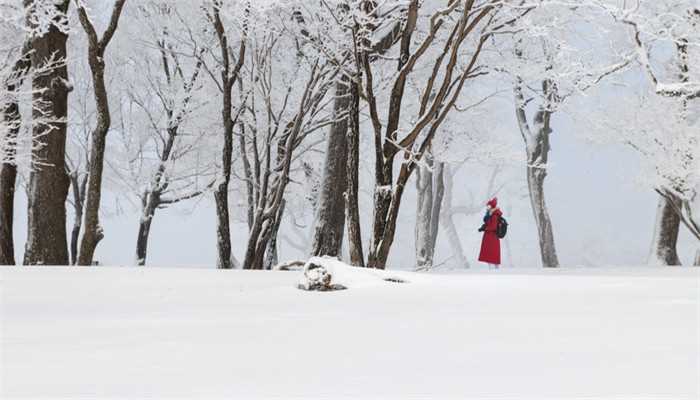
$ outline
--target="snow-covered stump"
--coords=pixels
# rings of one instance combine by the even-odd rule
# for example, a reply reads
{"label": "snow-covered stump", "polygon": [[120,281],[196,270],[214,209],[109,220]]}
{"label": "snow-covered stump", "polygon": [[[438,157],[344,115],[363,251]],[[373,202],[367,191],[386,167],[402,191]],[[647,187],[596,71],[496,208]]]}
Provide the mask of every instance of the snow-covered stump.
{"label": "snow-covered stump", "polygon": [[348,288],[340,284],[333,283],[333,270],[328,266],[313,261],[313,259],[304,266],[302,278],[298,285],[299,289],[310,291],[326,291],[343,290]]}
{"label": "snow-covered stump", "polygon": [[313,257],[304,264],[303,270],[297,287],[302,290],[313,291],[331,291],[349,289],[363,288],[375,286],[393,286],[397,284],[410,283],[401,273],[351,266],[333,257],[323,256],[325,257]]}

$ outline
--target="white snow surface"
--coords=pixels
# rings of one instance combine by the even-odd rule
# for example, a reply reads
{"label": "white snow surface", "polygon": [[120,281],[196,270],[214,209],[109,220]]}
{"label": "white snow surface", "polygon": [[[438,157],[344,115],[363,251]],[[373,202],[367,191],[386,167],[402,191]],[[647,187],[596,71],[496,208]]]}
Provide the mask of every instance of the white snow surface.
{"label": "white snow surface", "polygon": [[[0,398],[232,399],[285,398],[472,399],[697,399],[700,394],[699,381],[700,268],[661,268],[528,270],[472,270],[464,273],[432,274],[356,270],[335,262],[332,268],[347,291],[307,292],[295,288],[302,272],[108,267],[87,268],[9,267],[0,269]],[[408,283],[390,283],[385,277],[399,277]]]}

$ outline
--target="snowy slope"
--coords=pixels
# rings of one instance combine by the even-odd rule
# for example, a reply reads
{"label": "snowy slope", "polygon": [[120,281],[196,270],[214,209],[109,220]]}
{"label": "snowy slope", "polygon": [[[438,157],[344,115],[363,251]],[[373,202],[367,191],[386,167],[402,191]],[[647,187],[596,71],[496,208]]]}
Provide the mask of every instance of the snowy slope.
{"label": "snowy slope", "polygon": [[643,398],[698,399],[699,353],[700,269],[641,268],[625,270],[485,271],[439,275],[392,272],[411,283],[390,283],[366,274],[345,278],[353,281],[348,290],[322,293],[296,290],[300,272],[265,272],[151,268],[4,268],[0,270],[1,310],[0,365],[2,369],[0,398],[224,398],[495,398],[504,399]]}

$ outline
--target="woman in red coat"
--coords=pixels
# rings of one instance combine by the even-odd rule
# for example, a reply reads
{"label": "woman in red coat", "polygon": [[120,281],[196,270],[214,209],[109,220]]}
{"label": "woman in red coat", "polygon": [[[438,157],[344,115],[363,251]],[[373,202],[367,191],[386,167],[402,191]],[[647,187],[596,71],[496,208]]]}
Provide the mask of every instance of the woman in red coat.
{"label": "woman in red coat", "polygon": [[496,269],[500,264],[500,240],[497,234],[497,230],[499,218],[502,214],[501,210],[497,206],[497,198],[494,198],[487,202],[487,209],[483,224],[479,231],[484,232],[482,240],[481,249],[479,257],[479,261],[487,263],[491,266],[492,264]]}

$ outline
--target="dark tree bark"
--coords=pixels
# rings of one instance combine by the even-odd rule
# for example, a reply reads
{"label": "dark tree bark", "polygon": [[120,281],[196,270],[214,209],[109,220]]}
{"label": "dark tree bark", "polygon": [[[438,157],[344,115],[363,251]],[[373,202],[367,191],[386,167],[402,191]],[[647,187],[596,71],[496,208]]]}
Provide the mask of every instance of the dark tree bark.
{"label": "dark tree bark", "polygon": [[[3,163],[0,167],[0,265],[15,265],[13,232],[14,210],[14,204],[17,170],[15,165],[11,163]],[[14,128],[10,128],[8,135],[16,135]]]}
{"label": "dark tree bark", "polygon": [[[46,124],[35,124],[33,128],[33,140],[40,145],[33,153],[32,158],[36,166],[30,174],[28,196],[28,232],[23,264],[68,265],[69,261],[66,228],[66,215],[65,204],[70,183],[65,169],[66,121],[68,109],[68,94],[70,90],[66,64],[53,68],[50,73],[34,77],[32,84],[35,91],[33,102],[35,106],[34,114],[37,119],[50,116],[53,121]],[[32,37],[32,46],[31,63],[34,68],[39,68],[53,60],[66,60],[67,54],[66,43],[68,35],[62,32],[55,26],[51,26],[44,35]],[[54,2],[58,12],[65,15],[69,6],[69,0]]]}
{"label": "dark tree bark", "polygon": [[139,228],[137,236],[136,251],[136,261],[137,265],[141,266],[145,265],[147,256],[148,242],[152,222],[157,208],[160,203],[160,193],[156,191],[154,192],[145,192],[142,198],[142,215],[139,222]]}
{"label": "dark tree bark", "polygon": [[[277,165],[275,169],[279,174],[271,179],[272,171],[270,167],[271,145],[267,139],[265,147],[265,172],[262,177],[262,183],[251,230],[250,231],[243,263],[243,269],[252,269],[257,270],[265,268],[265,257],[269,250],[270,242],[274,234],[276,241],[276,230],[281,222],[276,218],[281,218],[285,201],[283,196],[289,181],[289,176],[293,152],[296,140],[300,130],[303,117],[301,111],[294,119],[286,125],[285,132],[279,140],[277,151]],[[309,90],[308,86],[301,103],[305,105]],[[277,255],[269,254],[270,258]]]}
{"label": "dark tree bark", "polygon": [[70,242],[70,259],[71,265],[76,265],[78,261],[78,255],[80,234],[82,225],[82,221],[87,182],[87,176],[82,176],[81,178],[79,171],[76,169],[69,172],[70,185],[72,186],[73,198],[74,219]]}
{"label": "dark tree bark", "polygon": [[345,195],[346,199],[349,255],[351,265],[365,267],[362,242],[359,207],[359,155],[360,135],[359,112],[359,84],[356,80],[352,85],[351,96],[351,101],[349,111],[350,129],[347,129],[347,186]]}
{"label": "dark tree bark", "polygon": [[327,141],[326,156],[315,221],[311,255],[316,256],[326,255],[334,257],[340,257],[343,238],[345,218],[345,205],[343,196],[347,186],[347,176],[346,172],[348,160],[347,153],[348,111],[350,100],[350,77],[346,74],[341,74],[335,86],[334,109],[334,121],[331,126]]}
{"label": "dark tree bark", "polygon": [[[192,199],[202,195],[204,191],[199,190],[177,197],[169,198],[163,197],[168,185],[162,182],[163,176],[163,171],[158,171],[154,180],[154,186],[142,194],[142,214],[139,223],[139,228],[137,236],[136,251],[136,261],[137,265],[142,266],[146,264],[149,239],[151,226],[157,210],[179,202]],[[212,182],[208,187],[213,186]]]}
{"label": "dark tree bark", "polygon": [[88,38],[88,59],[92,75],[93,87],[97,113],[97,124],[91,136],[90,158],[88,166],[89,171],[84,214],[84,230],[78,256],[78,264],[85,266],[92,265],[95,249],[104,236],[99,220],[99,213],[102,190],[102,180],[106,142],[107,135],[111,124],[109,101],[104,77],[105,69],[105,52],[117,28],[124,4],[126,0],[116,0],[108,26],[101,39],[98,36],[85,8],[79,2],[78,9],[79,18]]}
{"label": "dark tree bark", "polygon": [[[354,202],[347,202],[344,195],[348,187],[348,174],[347,169],[350,162],[348,158],[348,124],[351,118],[359,118],[359,115],[351,115],[349,109],[352,101],[351,88],[355,83],[351,82],[350,75],[342,73],[335,87],[334,112],[334,122],[331,127],[328,138],[321,188],[316,214],[311,254],[315,256],[326,255],[337,257],[341,255],[345,220],[347,212],[349,222],[356,210],[346,210],[347,205],[354,207]],[[371,48],[369,59],[385,53],[400,39],[401,24],[397,22],[388,33]],[[361,246],[354,245],[355,250],[351,249],[351,260],[355,251],[355,261],[350,260],[355,265],[364,265],[364,260],[360,264],[359,259],[363,259]],[[364,11],[370,14],[376,12],[376,1],[365,1],[360,5]],[[347,227],[355,234],[360,235],[359,224],[355,227]],[[349,238],[349,242],[358,240],[362,238]],[[369,40],[364,40],[368,47],[372,45]],[[359,106],[354,113],[359,112]]]}
{"label": "dark tree bark", "polygon": [[219,269],[231,269],[231,248],[230,225],[228,205],[228,194],[231,171],[233,146],[232,141],[233,125],[231,117],[231,98],[229,89],[228,94],[224,93],[224,98],[222,111],[224,144],[222,152],[222,178],[219,183],[215,188],[214,195],[216,207],[217,219],[217,252],[218,250],[217,265]]}
{"label": "dark tree bark", "polygon": [[223,125],[223,149],[221,155],[221,162],[222,166],[221,177],[215,186],[214,191],[217,219],[217,267],[221,269],[232,269],[233,265],[231,261],[231,244],[228,194],[231,174],[233,147],[233,132],[235,124],[232,113],[232,94],[233,86],[237,79],[245,59],[247,34],[244,30],[239,49],[237,63],[233,67],[231,63],[232,55],[229,46],[229,39],[224,25],[220,16],[221,1],[216,1],[210,17],[214,27],[219,43],[222,66],[221,75],[221,86],[223,93],[221,114]]}
{"label": "dark tree bark", "polygon": [[[327,93],[331,88],[337,73],[336,69],[327,64],[320,66],[317,59],[309,74],[309,79],[305,86],[294,115],[286,124],[276,123],[274,129],[268,129],[264,142],[264,167],[262,175],[257,175],[260,180],[260,186],[253,223],[248,239],[245,256],[243,263],[243,269],[264,269],[265,254],[281,214],[280,209],[284,202],[284,194],[290,179],[290,173],[294,152],[310,131],[305,131],[305,117],[315,115]],[[274,167],[272,166],[273,140],[277,135],[277,130],[283,127],[283,132],[277,141],[276,157]],[[271,92],[264,88],[260,88],[264,96],[270,96]],[[279,113],[268,108],[268,113]]]}
{"label": "dark tree bark", "polygon": [[[681,262],[677,253],[677,243],[681,219],[675,208],[680,206],[681,201],[671,194],[665,196],[660,196],[658,206],[649,264],[660,264],[670,266],[680,266]],[[675,206],[672,201],[676,202]]]}
{"label": "dark tree bark", "polygon": [[[15,265],[13,233],[14,211],[14,202],[16,186],[17,168],[14,159],[16,152],[15,146],[10,146],[2,158],[9,161],[0,164],[0,265]],[[9,93],[18,91],[31,65],[30,48],[31,43],[28,39],[24,44],[19,58],[13,67],[14,80],[6,87]],[[21,119],[18,100],[15,100],[6,105],[2,113],[8,130],[6,134],[8,144],[16,141],[21,126]]]}
{"label": "dark tree bark", "polygon": [[[390,224],[392,199],[396,199],[393,205],[397,216],[403,190],[403,186],[399,185],[393,190],[393,162],[396,152],[397,132],[400,120],[401,107],[409,70],[404,73],[399,73],[392,87],[389,104],[386,133],[387,140],[383,141],[377,131],[380,127],[375,105],[370,104],[373,110],[373,122],[375,129],[375,185],[372,236],[368,258],[368,267],[384,269],[393,240],[395,227]],[[417,0],[412,0],[409,5],[406,21],[402,29],[397,70],[402,72],[410,56],[410,47],[418,16],[419,4]],[[367,91],[371,90],[372,81],[368,56],[362,55],[365,73],[367,77]]]}
{"label": "dark tree bark", "polygon": [[[394,240],[400,207],[405,186],[429,147],[439,128],[453,107],[467,80],[486,73],[475,71],[477,62],[485,43],[499,28],[507,26],[509,22],[498,25],[493,18],[486,16],[497,14],[497,3],[482,7],[475,6],[473,1],[449,1],[446,7],[435,12],[430,18],[430,28],[412,54],[410,49],[418,15],[420,4],[417,0],[412,0],[409,5],[401,36],[398,69],[389,98],[388,112],[385,125],[380,122],[376,97],[373,92],[373,74],[367,57],[363,57],[362,65],[366,78],[365,97],[369,105],[375,140],[375,182],[373,225],[368,261],[368,267],[384,269]],[[398,137],[399,121],[412,119],[401,116],[405,87],[414,68],[434,42],[440,29],[449,20],[453,25],[440,53],[428,63],[433,72],[427,76],[420,98],[420,109],[407,132],[402,138]],[[481,31],[464,68],[457,68],[458,61],[463,59],[462,45],[467,37]],[[398,175],[395,180],[393,176],[394,160],[399,153],[403,155]],[[487,33],[482,33],[490,27],[494,28]],[[482,22],[486,25],[477,29]],[[453,14],[453,18],[445,17]]]}

